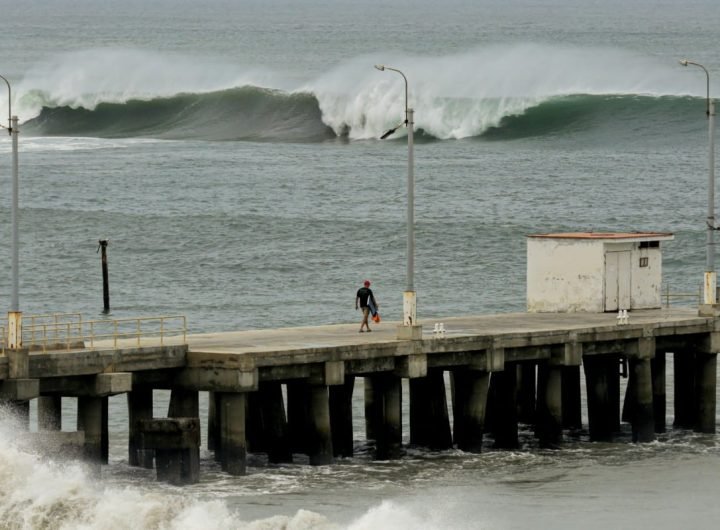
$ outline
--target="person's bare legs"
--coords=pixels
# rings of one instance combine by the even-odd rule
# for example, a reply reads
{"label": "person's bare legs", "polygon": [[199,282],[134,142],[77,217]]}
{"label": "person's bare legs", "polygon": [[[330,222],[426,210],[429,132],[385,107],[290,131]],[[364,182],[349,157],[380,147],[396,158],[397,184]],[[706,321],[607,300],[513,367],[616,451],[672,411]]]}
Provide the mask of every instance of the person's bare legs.
{"label": "person's bare legs", "polygon": [[363,332],[363,327],[364,327],[368,330],[366,331],[371,331],[369,327],[368,321],[369,313],[369,308],[367,307],[363,307],[362,309],[363,315],[363,319],[360,328],[359,332]]}

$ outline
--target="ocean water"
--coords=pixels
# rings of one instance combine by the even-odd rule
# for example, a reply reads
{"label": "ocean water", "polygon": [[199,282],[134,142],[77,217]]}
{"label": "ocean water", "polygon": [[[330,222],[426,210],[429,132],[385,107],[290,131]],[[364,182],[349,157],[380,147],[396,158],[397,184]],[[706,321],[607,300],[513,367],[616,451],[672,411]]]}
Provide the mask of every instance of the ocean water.
{"label": "ocean water", "polygon": [[[102,281],[97,239],[109,238],[111,317],[186,314],[191,332],[355,322],[354,293],[364,279],[370,278],[386,321],[401,319],[405,278],[407,142],[403,130],[383,142],[377,138],[404,117],[404,83],[397,73],[373,69],[379,63],[401,69],[408,78],[409,104],[415,109],[416,281],[419,318],[523,310],[525,303],[525,236],[534,233],[583,230],[656,230],[674,232],[675,240],[664,245],[664,282],[672,292],[698,293],[705,264],[708,157],[705,73],[677,62],[684,57],[704,64],[711,74],[710,95],[717,96],[719,10],[712,0],[607,0],[410,1],[346,0],[262,1],[110,0],[0,1],[0,72],[12,85],[12,113],[20,116],[20,306],[24,313],[81,312],[86,319],[102,317]],[[487,451],[480,455],[412,451],[398,462],[372,462],[364,442],[359,381],[355,417],[356,457],[328,467],[273,466],[254,454],[247,477],[227,477],[204,455],[201,484],[182,489],[155,483],[152,472],[127,467],[123,396],[111,399],[111,463],[99,477],[77,465],[51,462],[16,442],[17,427],[6,413],[0,424],[0,528],[350,528],[716,528],[720,514],[713,496],[720,477],[720,447],[715,437],[672,430],[654,444],[590,444],[582,432],[557,453],[539,450],[530,432],[523,432],[523,451]],[[0,261],[9,263],[11,143],[0,130]],[[10,300],[10,273],[0,275],[0,300]],[[0,123],[6,126],[7,90],[0,82]],[[73,400],[66,399],[65,429],[73,429]],[[165,414],[167,395],[157,392],[157,415]]]}

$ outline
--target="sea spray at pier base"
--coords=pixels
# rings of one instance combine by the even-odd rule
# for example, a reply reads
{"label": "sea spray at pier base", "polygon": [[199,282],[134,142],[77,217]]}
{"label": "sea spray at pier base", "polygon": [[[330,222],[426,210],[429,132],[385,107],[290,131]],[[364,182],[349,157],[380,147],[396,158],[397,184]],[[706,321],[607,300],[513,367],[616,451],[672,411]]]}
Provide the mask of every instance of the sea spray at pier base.
{"label": "sea spray at pier base", "polygon": [[279,516],[253,521],[244,520],[240,514],[232,514],[223,502],[217,500],[199,501],[181,490],[169,487],[160,491],[153,488],[108,486],[81,463],[69,461],[56,462],[33,450],[32,445],[20,447],[16,442],[22,429],[18,421],[6,410],[0,410],[0,528],[20,530],[35,530],[41,528],[64,530],[118,530],[157,529],[187,530],[201,528],[205,530],[278,530],[297,529],[340,530],[337,526],[329,523],[325,517],[302,509],[292,516]]}

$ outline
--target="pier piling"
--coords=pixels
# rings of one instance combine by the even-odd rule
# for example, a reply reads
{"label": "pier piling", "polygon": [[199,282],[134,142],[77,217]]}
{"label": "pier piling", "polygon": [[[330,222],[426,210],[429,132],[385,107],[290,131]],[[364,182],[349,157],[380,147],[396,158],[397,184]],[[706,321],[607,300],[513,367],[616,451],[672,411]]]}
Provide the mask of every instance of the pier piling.
{"label": "pier piling", "polygon": [[150,449],[144,448],[142,444],[142,434],[137,423],[141,420],[148,420],[153,418],[153,393],[152,388],[146,387],[135,387],[132,391],[127,393],[128,419],[129,428],[128,445],[128,459],[129,465],[152,469],[153,465],[154,452]]}
{"label": "pier piling", "polygon": [[327,465],[333,463],[333,455],[332,438],[330,421],[329,398],[328,385],[312,384],[308,386],[310,391],[309,410],[309,437],[308,435],[310,464],[313,465]]}
{"label": "pier piling", "polygon": [[465,367],[454,369],[452,375],[453,388],[454,438],[457,446],[461,451],[480,453],[482,449],[490,376],[489,372],[475,370]]}
{"label": "pier piling", "polygon": [[425,377],[413,378],[409,380],[410,434],[410,443],[413,445],[426,447],[432,450],[445,450],[452,447],[452,439],[447,404],[446,390],[443,370],[429,369]]}

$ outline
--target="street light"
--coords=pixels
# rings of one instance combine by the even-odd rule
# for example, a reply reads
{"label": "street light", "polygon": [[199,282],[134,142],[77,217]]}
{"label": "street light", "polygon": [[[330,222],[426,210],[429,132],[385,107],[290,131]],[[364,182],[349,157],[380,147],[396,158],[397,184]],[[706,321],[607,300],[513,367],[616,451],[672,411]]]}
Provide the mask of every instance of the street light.
{"label": "street light", "polygon": [[19,215],[18,201],[19,193],[18,165],[18,118],[11,113],[11,86],[8,80],[0,75],[1,79],[6,83],[8,91],[8,132],[12,138],[13,179],[12,184],[11,232],[11,285],[12,283],[10,309],[8,313],[8,326],[7,347],[11,349],[19,349],[22,345],[22,314],[19,309],[19,237],[18,233]]}
{"label": "street light", "polygon": [[407,263],[406,288],[403,294],[403,326],[398,329],[398,338],[420,339],[422,334],[421,326],[417,325],[416,312],[416,293],[414,289],[414,171],[413,138],[414,127],[413,114],[413,109],[408,106],[408,82],[404,73],[398,69],[379,64],[374,67],[381,71],[389,70],[400,74],[403,78],[405,85],[405,120],[382,135],[381,139],[387,138],[404,124],[408,130],[408,167],[407,190]]}
{"label": "street light", "polygon": [[700,68],[705,72],[706,78],[706,100],[707,104],[706,113],[708,118],[709,138],[709,168],[708,191],[707,235],[706,254],[706,270],[704,274],[704,290],[703,303],[706,305],[713,305],[717,303],[716,295],[717,279],[714,263],[714,233],[717,229],[715,225],[714,202],[715,185],[714,180],[714,118],[715,114],[714,103],[710,98],[710,78],[708,70],[701,64],[684,59],[679,62],[684,66],[692,65]]}

